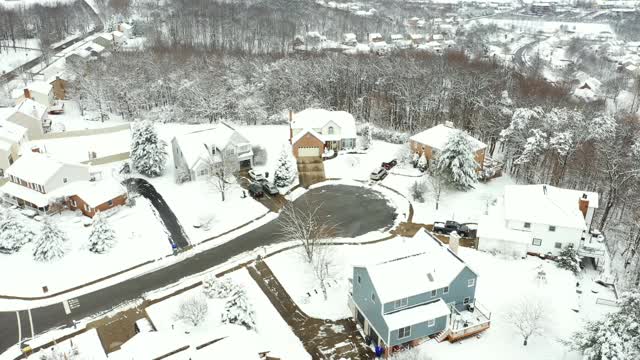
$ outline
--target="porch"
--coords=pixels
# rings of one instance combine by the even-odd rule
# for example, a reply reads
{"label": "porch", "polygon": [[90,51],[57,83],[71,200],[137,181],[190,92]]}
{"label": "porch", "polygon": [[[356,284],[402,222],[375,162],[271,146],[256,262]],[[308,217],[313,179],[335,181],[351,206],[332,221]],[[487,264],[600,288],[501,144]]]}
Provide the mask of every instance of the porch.
{"label": "porch", "polygon": [[464,338],[472,336],[489,328],[491,323],[491,313],[483,306],[476,301],[467,305],[467,310],[459,311],[453,306],[451,306],[451,314],[449,320],[449,327],[435,338],[440,342],[446,340],[450,342],[455,342]]}

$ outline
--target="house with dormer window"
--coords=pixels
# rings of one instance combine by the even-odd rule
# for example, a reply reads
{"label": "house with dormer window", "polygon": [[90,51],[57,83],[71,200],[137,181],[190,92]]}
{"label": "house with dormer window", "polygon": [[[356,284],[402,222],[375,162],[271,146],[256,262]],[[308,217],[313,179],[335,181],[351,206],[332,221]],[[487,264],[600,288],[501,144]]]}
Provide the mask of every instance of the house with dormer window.
{"label": "house with dormer window", "polygon": [[438,341],[448,340],[455,341],[475,334],[488,328],[490,324],[490,313],[480,307],[476,299],[476,288],[478,275],[449,247],[423,229],[412,238],[406,240],[402,247],[389,254],[384,261],[353,267],[352,290],[348,301],[352,314],[369,345],[383,349],[388,354],[403,348],[413,346],[426,339],[434,338]]}
{"label": "house with dormer window", "polygon": [[332,150],[336,151],[354,149],[356,146],[356,126],[354,117],[350,113],[343,111],[331,111],[323,109],[316,109],[310,108],[294,114],[290,114],[290,134],[289,139],[291,144],[295,148],[299,140],[303,139],[304,133],[310,133],[324,145],[322,146],[310,146],[305,143],[303,147],[307,148],[305,155],[300,155],[294,151],[294,156],[320,156],[324,150]]}
{"label": "house with dormer window", "polygon": [[253,153],[250,141],[239,132],[224,122],[221,122],[213,127],[177,136],[172,139],[172,149],[175,169],[184,169],[188,174],[189,179],[193,181],[206,177],[214,165],[220,164],[226,159],[233,158],[238,164],[239,169],[250,169],[253,165]]}

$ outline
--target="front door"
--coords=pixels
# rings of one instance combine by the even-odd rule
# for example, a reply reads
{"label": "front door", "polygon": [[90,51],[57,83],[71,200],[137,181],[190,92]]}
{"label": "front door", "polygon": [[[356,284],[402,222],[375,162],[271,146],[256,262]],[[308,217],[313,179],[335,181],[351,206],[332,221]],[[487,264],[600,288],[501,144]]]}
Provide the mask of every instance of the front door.
{"label": "front door", "polygon": [[372,340],[371,343],[377,345],[379,340],[377,335],[371,326],[369,328],[369,335]]}

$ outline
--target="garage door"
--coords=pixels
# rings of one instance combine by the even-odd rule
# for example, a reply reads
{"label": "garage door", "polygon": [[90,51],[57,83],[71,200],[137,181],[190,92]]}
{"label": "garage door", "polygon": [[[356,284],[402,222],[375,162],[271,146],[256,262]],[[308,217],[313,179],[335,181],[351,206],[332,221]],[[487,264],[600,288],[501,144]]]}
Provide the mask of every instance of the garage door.
{"label": "garage door", "polygon": [[298,156],[301,157],[319,157],[320,155],[320,149],[317,147],[302,147],[298,148]]}

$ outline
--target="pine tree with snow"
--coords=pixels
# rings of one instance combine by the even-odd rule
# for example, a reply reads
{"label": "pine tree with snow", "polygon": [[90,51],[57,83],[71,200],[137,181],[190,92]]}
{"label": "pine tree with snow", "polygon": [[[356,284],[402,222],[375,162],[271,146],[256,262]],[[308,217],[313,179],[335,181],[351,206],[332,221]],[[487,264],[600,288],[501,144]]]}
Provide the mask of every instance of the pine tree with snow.
{"label": "pine tree with snow", "polygon": [[365,124],[361,129],[361,133],[359,139],[358,138],[360,148],[363,150],[368,150],[370,147],[372,143],[372,131],[370,125],[371,124]]}
{"label": "pine tree with snow", "polygon": [[49,218],[45,217],[42,221],[42,225],[41,230],[35,240],[35,244],[33,254],[33,256],[36,261],[46,262],[61,258],[64,256],[65,250],[65,243],[67,240],[66,234],[59,229],[51,222]]}
{"label": "pine tree with snow", "polygon": [[274,173],[274,184],[278,187],[284,187],[288,186],[293,183],[297,175],[297,170],[296,165],[293,160],[291,155],[283,146],[280,156],[278,160],[277,167]]}
{"label": "pine tree with snow", "polygon": [[231,294],[235,292],[238,286],[229,279],[220,279],[215,276],[211,276],[204,280],[203,281],[202,288],[203,294],[207,297],[211,299],[224,299],[228,298]]}
{"label": "pine tree with snow", "polygon": [[222,316],[222,323],[241,325],[250,330],[255,328],[255,315],[252,304],[248,300],[245,290],[237,286],[226,303]]}
{"label": "pine tree with snow", "polygon": [[161,175],[164,172],[168,155],[166,148],[168,144],[159,138],[154,125],[148,121],[141,121],[134,124],[132,132],[131,151],[131,159],[133,168],[141,174],[153,177]]}
{"label": "pine tree with snow", "polygon": [[116,239],[115,233],[101,213],[97,212],[93,219],[93,226],[89,238],[89,244],[90,242],[89,251],[96,253],[101,254],[109,250],[115,245]]}
{"label": "pine tree with snow", "polygon": [[15,212],[11,209],[7,209],[0,220],[0,252],[7,253],[12,253],[17,251],[25,244],[33,240],[36,235],[22,223],[16,216]]}
{"label": "pine tree with snow", "polygon": [[418,169],[423,172],[427,170],[428,164],[428,162],[426,158],[424,153],[422,153],[418,160],[417,165]]}
{"label": "pine tree with snow", "polygon": [[442,174],[446,180],[460,190],[467,190],[473,188],[478,180],[478,176],[476,170],[478,166],[471,145],[464,132],[457,130],[451,136],[441,151],[438,155],[437,168],[440,174]]}
{"label": "pine tree with snow", "polygon": [[568,270],[576,274],[577,274],[581,271],[580,266],[581,258],[578,254],[576,248],[570,246],[563,249],[560,253],[555,259],[558,267],[564,269]]}

